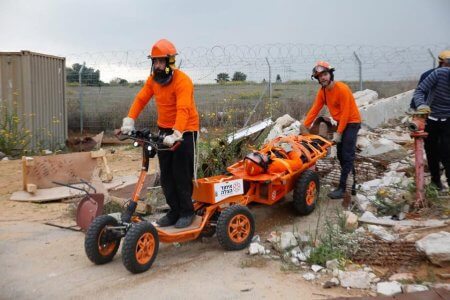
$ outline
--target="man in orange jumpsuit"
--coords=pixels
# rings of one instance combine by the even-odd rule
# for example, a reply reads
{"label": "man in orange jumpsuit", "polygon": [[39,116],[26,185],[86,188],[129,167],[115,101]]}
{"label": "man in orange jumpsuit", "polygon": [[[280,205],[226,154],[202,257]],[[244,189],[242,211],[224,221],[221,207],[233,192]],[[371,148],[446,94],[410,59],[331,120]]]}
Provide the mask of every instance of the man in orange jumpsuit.
{"label": "man in orange jumpsuit", "polygon": [[157,123],[160,133],[166,136],[162,142],[169,147],[178,141],[182,144],[174,151],[159,151],[158,156],[161,174],[161,185],[167,202],[170,207],[170,211],[156,222],[161,227],[174,225],[178,228],[188,227],[195,217],[192,200],[194,169],[194,151],[199,125],[199,116],[195,105],[193,84],[190,78],[183,72],[175,68],[175,56],[177,52],[175,47],[170,41],[163,39],[155,43],[149,56],[152,60],[152,73],[143,87],[136,96],[127,116],[123,121],[121,131],[124,135],[134,130],[135,121],[150,99],[154,96],[158,116]]}
{"label": "man in orange jumpsuit", "polygon": [[317,93],[315,100],[305,119],[302,127],[304,132],[307,132],[313,122],[320,112],[324,105],[328,107],[330,114],[334,120],[338,121],[337,131],[334,136],[333,140],[337,146],[337,155],[341,168],[341,172],[339,184],[337,189],[328,194],[329,198],[336,199],[343,198],[345,191],[348,176],[352,170],[355,179],[354,163],[356,148],[357,134],[361,126],[361,117],[351,90],[344,82],[334,81],[334,69],[329,63],[319,60],[313,69],[311,77],[317,79],[321,87]]}

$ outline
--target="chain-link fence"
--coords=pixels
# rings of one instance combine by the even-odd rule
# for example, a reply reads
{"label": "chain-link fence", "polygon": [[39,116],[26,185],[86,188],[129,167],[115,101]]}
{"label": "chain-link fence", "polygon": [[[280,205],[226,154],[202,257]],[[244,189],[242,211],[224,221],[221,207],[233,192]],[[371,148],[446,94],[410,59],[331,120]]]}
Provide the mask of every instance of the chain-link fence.
{"label": "chain-link fence", "polygon": [[[450,46],[442,45],[399,47],[352,46],[285,44],[268,44],[251,46],[233,45],[179,49],[177,65],[192,78],[195,84],[195,98],[201,118],[201,125],[209,129],[238,128],[247,122],[251,123],[269,116],[275,118],[287,112],[295,118],[300,118],[311,104],[318,88],[317,83],[310,80],[311,69],[317,60],[327,60],[336,68],[335,77],[348,83],[354,91],[368,88],[377,91],[381,97],[386,97],[414,88],[421,73],[437,65],[437,54]],[[68,103],[69,130],[76,133],[85,130],[90,132],[107,131],[120,127],[122,118],[126,115],[131,102],[150,73],[151,61],[147,59],[148,50],[130,50],[126,51],[87,53],[67,55],[67,83],[66,96]],[[151,101],[139,119],[139,126],[154,126],[156,122],[154,105]]]}

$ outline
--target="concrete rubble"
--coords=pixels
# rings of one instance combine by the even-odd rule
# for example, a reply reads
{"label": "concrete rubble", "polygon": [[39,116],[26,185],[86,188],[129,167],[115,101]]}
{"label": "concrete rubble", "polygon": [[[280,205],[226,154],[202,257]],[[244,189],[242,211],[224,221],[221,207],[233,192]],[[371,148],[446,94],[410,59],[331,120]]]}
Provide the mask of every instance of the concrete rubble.
{"label": "concrete rubble", "polygon": [[[357,165],[363,166],[355,173],[367,173],[365,180],[357,180],[356,193],[351,199],[355,206],[344,212],[345,223],[344,230],[378,243],[416,243],[417,250],[425,253],[434,264],[447,265],[450,261],[450,233],[446,232],[431,234],[423,238],[423,234],[412,232],[412,229],[421,228],[430,229],[445,226],[447,221],[438,219],[413,219],[407,215],[412,211],[411,199],[415,197],[410,188],[414,181],[414,161],[413,141],[407,129],[409,118],[404,116],[413,92],[409,91],[389,98],[379,99],[376,91],[366,90],[353,93],[364,121],[358,134],[357,147]],[[322,274],[325,274],[322,285],[325,289],[338,286],[376,291],[380,295],[393,295],[428,290],[430,284],[424,285],[408,284],[416,280],[414,273],[398,273],[387,276],[376,272],[367,266],[346,265],[345,261],[334,259],[326,261],[324,266],[315,264],[309,265],[308,260],[314,250],[309,235],[292,232],[271,232],[266,242],[279,254],[268,256],[280,260],[303,271],[301,276],[306,280],[311,281],[319,280]],[[279,136],[286,136],[300,133],[300,122],[288,115],[284,115],[275,121],[266,141]],[[340,169],[335,156],[335,149],[332,148],[327,158],[321,161],[327,169],[326,173],[321,174],[325,187],[335,184],[340,174]],[[249,246],[249,255],[261,255],[267,251],[259,240]],[[391,126],[379,126],[388,122]]]}
{"label": "concrete rubble", "polygon": [[342,287],[356,288],[361,289],[369,289],[371,285],[370,286],[371,282],[372,279],[368,272],[362,271],[340,271],[338,277]]}
{"label": "concrete rubble", "polygon": [[377,237],[383,240],[388,242],[392,242],[396,240],[398,238],[392,234],[389,233],[384,227],[375,225],[368,225],[368,231]]}
{"label": "concrete rubble", "polygon": [[402,285],[402,289],[403,293],[410,293],[417,292],[428,291],[429,289],[428,287],[424,285],[414,284],[405,284],[407,285]]}
{"label": "concrete rubble", "polygon": [[377,294],[385,296],[391,296],[396,295],[402,293],[402,286],[399,282],[395,281],[390,281],[388,282],[378,282],[376,288]]}
{"label": "concrete rubble", "polygon": [[265,250],[264,246],[263,246],[256,242],[252,242],[254,243],[251,243],[248,250],[250,255],[258,255],[256,254],[264,255],[266,254],[266,250]]}
{"label": "concrete rubble", "polygon": [[436,265],[444,267],[450,265],[450,233],[443,231],[436,233],[432,233],[417,241],[416,242],[416,249],[421,252],[425,253],[431,262]]}

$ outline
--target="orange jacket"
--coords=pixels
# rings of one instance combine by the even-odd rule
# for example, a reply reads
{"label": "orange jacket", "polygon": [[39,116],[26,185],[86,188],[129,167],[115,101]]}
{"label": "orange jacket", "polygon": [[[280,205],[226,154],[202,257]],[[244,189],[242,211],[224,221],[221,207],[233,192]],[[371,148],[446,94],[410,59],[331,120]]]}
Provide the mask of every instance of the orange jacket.
{"label": "orange jacket", "polygon": [[193,84],[190,78],[183,72],[179,70],[174,70],[172,81],[167,85],[163,86],[153,81],[153,76],[150,76],[143,87],[136,96],[127,116],[134,119],[137,118],[145,106],[154,95],[155,98],[158,118],[157,123],[158,127],[176,129],[182,133],[185,131],[199,131],[199,116],[195,105]]}
{"label": "orange jacket", "polygon": [[337,132],[342,134],[348,123],[361,123],[361,119],[360,114],[351,90],[344,82],[336,82],[331,90],[322,88],[318,91],[313,105],[309,111],[304,122],[304,125],[309,128],[325,104],[328,107],[330,114],[334,120],[338,122]]}

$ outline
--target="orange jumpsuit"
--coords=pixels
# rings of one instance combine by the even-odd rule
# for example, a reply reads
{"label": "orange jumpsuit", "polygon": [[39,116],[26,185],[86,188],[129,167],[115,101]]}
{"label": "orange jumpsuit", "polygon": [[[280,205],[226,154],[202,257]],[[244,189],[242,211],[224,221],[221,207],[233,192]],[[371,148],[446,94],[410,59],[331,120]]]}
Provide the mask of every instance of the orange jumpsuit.
{"label": "orange jumpsuit", "polygon": [[308,129],[310,127],[320,112],[324,105],[328,107],[330,114],[334,120],[338,122],[337,132],[342,134],[348,123],[361,123],[361,117],[351,90],[344,82],[336,82],[331,90],[322,87],[317,93],[314,103],[307,115],[304,124]]}
{"label": "orange jumpsuit", "polygon": [[155,98],[158,118],[157,123],[160,128],[176,129],[182,133],[186,131],[199,131],[199,116],[195,105],[193,84],[190,78],[183,72],[179,70],[174,70],[172,81],[168,84],[163,86],[157,83],[153,80],[153,76],[150,76],[143,87],[136,96],[132,105],[129,110],[128,117],[136,119],[149,101],[154,96]]}

